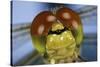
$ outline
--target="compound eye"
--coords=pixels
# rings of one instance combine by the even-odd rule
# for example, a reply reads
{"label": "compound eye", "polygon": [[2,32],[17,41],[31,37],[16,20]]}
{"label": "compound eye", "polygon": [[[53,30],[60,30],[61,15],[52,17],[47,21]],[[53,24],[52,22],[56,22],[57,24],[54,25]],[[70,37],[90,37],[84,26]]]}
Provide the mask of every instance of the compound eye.
{"label": "compound eye", "polygon": [[43,35],[47,35],[49,30],[51,27],[54,21],[56,21],[56,17],[50,12],[49,11],[45,11],[40,13],[35,17],[35,19],[33,21],[31,25],[31,35],[35,35],[39,36]]}
{"label": "compound eye", "polygon": [[71,19],[71,15],[67,12],[63,12],[65,13],[62,13],[62,17],[65,19]]}
{"label": "compound eye", "polygon": [[[76,25],[81,24],[80,18],[78,14],[74,11],[68,8],[64,7],[60,9],[56,12],[56,16],[59,21],[65,26],[68,28],[73,29],[78,27],[75,25],[74,24],[78,24]],[[75,23],[74,22],[75,20]]]}
{"label": "compound eye", "polygon": [[52,22],[56,20],[56,17],[52,15],[48,15],[50,16],[47,16],[47,20],[48,22]]}

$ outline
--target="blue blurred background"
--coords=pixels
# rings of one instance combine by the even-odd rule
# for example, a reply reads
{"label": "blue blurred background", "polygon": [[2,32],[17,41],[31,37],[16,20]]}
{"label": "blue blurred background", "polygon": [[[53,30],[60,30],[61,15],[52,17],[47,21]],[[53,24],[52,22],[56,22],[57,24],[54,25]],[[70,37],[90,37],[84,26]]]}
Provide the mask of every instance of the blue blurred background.
{"label": "blue blurred background", "polygon": [[11,13],[12,19],[11,18],[12,24],[11,22],[12,26],[12,38],[11,53],[12,51],[11,60],[11,65],[21,65],[38,64],[45,64],[42,61],[41,57],[38,54],[35,50],[34,45],[32,43],[30,35],[30,30],[29,28],[32,22],[32,21],[36,15],[42,11],[47,10],[51,10],[62,5],[70,8],[78,13],[79,13],[80,17],[81,17],[83,26],[84,34],[84,39],[82,45],[83,43],[81,50],[81,54],[82,58],[87,60],[88,61],[96,61],[97,59],[97,6],[93,5],[81,5],[77,4],[79,5],[71,4],[62,4],[46,3],[34,2],[28,1],[30,2],[26,1],[12,1],[11,4],[12,15]]}

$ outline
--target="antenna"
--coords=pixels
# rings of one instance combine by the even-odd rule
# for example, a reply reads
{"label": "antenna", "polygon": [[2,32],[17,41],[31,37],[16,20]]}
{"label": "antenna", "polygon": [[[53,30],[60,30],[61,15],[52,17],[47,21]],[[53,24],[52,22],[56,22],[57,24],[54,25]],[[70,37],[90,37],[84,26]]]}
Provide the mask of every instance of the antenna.
{"label": "antenna", "polygon": [[50,11],[54,14],[56,14],[56,11],[59,10],[59,9],[64,7],[64,5],[60,5],[59,7],[58,5],[56,6],[55,7],[50,9]]}

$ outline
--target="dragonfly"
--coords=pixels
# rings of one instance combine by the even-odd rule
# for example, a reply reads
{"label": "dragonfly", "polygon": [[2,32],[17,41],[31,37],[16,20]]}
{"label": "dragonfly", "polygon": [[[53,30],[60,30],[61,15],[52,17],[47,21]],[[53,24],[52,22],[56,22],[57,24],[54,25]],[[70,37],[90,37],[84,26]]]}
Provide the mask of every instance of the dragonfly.
{"label": "dragonfly", "polygon": [[54,64],[59,63],[63,63],[76,62],[80,61],[80,50],[81,44],[83,40],[83,28],[81,19],[78,13],[67,7],[61,7],[58,9],[54,10],[54,12],[52,11],[45,11],[41,12],[36,16],[32,22],[30,29],[31,37],[34,45],[36,49],[39,53],[44,59],[44,62],[47,63]]}

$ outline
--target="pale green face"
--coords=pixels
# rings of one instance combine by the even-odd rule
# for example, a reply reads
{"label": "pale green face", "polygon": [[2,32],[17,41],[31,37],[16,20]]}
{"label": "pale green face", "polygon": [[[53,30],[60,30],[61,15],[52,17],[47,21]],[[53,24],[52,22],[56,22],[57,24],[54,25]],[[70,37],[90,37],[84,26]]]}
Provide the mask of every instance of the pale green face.
{"label": "pale green face", "polygon": [[60,30],[64,29],[64,28],[63,24],[59,22],[60,23],[56,22],[54,23],[53,24],[51,30],[54,31]]}
{"label": "pale green face", "polygon": [[[72,56],[76,45],[75,40],[71,32],[72,31],[66,30],[62,32],[59,34],[54,33],[56,34],[50,34],[47,36],[46,47],[46,51],[49,57],[49,59],[56,59],[54,60],[58,59],[62,59],[67,58]],[[52,29],[50,30],[55,31],[59,29],[60,30],[64,29],[63,25],[61,23],[57,23],[53,25],[52,24]]]}

